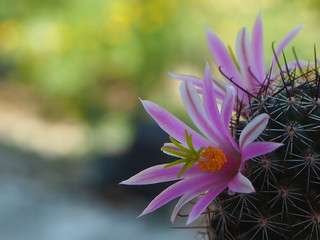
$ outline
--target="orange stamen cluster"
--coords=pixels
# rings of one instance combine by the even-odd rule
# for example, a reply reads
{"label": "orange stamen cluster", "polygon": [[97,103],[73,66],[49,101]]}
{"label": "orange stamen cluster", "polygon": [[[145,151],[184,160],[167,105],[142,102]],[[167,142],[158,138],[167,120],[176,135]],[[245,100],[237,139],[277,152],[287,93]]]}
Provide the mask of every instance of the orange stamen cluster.
{"label": "orange stamen cluster", "polygon": [[205,148],[203,152],[201,153],[201,157],[198,162],[198,166],[201,170],[205,171],[209,171],[214,172],[219,171],[226,162],[227,160],[225,155],[220,148],[215,148],[212,146],[208,146],[210,147]]}

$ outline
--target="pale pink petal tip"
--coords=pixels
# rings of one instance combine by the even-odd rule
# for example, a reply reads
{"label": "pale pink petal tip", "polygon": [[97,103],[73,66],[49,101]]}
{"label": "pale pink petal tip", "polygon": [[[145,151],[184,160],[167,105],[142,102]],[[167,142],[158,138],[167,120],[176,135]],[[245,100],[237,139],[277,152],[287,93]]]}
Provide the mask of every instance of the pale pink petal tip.
{"label": "pale pink petal tip", "polygon": [[242,162],[243,162],[249,159],[265,154],[271,152],[280,147],[284,145],[282,143],[268,142],[252,142],[254,143],[250,143],[243,149],[242,150]]}
{"label": "pale pink petal tip", "polygon": [[[138,173],[130,178],[126,180],[121,182],[120,184],[131,185],[146,185],[164,182],[177,180],[177,175],[181,168],[181,164],[179,165],[173,166],[169,168],[165,168],[166,164],[162,164],[160,165],[156,165],[146,169]],[[193,170],[192,169],[185,172],[185,175],[188,176],[188,174],[192,174]]]}
{"label": "pale pink petal tip", "polygon": [[228,186],[233,192],[242,193],[250,193],[255,192],[255,190],[250,180],[242,174],[239,171],[236,176],[229,182]]}
{"label": "pale pink petal tip", "polygon": [[247,126],[243,129],[240,135],[239,144],[241,149],[242,149],[247,145],[255,140],[263,131],[266,127],[270,118],[268,114],[264,113],[259,115],[249,122]]}
{"label": "pale pink petal tip", "polygon": [[213,189],[200,198],[197,202],[193,207],[189,215],[189,217],[186,224],[188,225],[198,218],[203,212],[208,205],[226,188],[226,185],[224,184],[219,185],[221,186],[217,186]]}

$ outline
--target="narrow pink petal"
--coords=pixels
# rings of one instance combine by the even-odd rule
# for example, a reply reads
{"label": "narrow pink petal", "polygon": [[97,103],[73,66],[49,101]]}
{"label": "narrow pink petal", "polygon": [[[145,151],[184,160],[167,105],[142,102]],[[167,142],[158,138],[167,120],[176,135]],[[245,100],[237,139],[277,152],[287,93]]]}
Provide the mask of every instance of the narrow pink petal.
{"label": "narrow pink petal", "polygon": [[220,184],[211,190],[207,193],[200,199],[197,202],[193,207],[189,215],[189,217],[187,221],[187,224],[189,224],[199,217],[199,216],[205,209],[227,186],[226,184]]}
{"label": "narrow pink petal", "polygon": [[197,189],[197,190],[189,192],[184,195],[180,198],[173,211],[171,217],[171,222],[173,222],[174,223],[179,212],[182,207],[196,197],[200,195],[200,194],[204,192],[199,189]]}
{"label": "narrow pink petal", "polygon": [[[181,169],[183,165],[184,164],[180,164],[166,168],[164,167],[168,164],[160,164],[162,165],[157,165],[146,169],[126,180],[121,182],[120,184],[131,185],[144,185],[164,182],[178,180],[178,174]],[[204,173],[195,165],[188,170],[185,170],[181,177],[181,178],[185,178],[195,176]]]}
{"label": "narrow pink petal", "polygon": [[[196,88],[198,93],[202,94],[201,88],[202,90],[203,83],[202,79],[192,76],[186,75],[182,75],[170,73],[168,73],[169,75],[170,76],[174,78],[185,82],[189,81],[193,83],[197,88]],[[212,81],[215,83],[215,87],[213,90],[217,98],[222,99],[224,99],[223,98],[225,94],[225,90],[226,86],[225,82],[215,77],[212,77]]]}
{"label": "narrow pink petal", "polygon": [[186,193],[195,189],[199,188],[199,185],[204,181],[208,179],[208,175],[207,174],[203,174],[198,176],[194,178],[187,178],[176,183],[170,186],[163,191],[155,198],[151,201],[147,207],[141,214],[139,217],[151,212],[155,210],[164,205],[170,201],[176,198],[181,196]]}
{"label": "narrow pink petal", "polygon": [[243,162],[249,159],[265,154],[271,152],[276,149],[283,145],[282,143],[268,142],[252,142],[245,146],[243,150],[242,148],[242,162]]}
{"label": "narrow pink petal", "polygon": [[173,78],[186,82],[190,81],[191,82],[196,86],[200,88],[202,88],[203,82],[202,80],[196,77],[187,75],[182,75],[170,73],[168,73],[170,77],[171,76]]}
{"label": "narrow pink petal", "polygon": [[230,121],[234,107],[235,101],[235,92],[233,87],[229,86],[227,89],[225,97],[222,104],[221,111],[221,117],[222,123],[225,129],[227,129],[227,131],[229,131],[229,127]]}
{"label": "narrow pink petal", "polygon": [[247,126],[241,132],[239,141],[240,149],[244,149],[245,146],[252,142],[260,135],[267,125],[269,118],[269,116],[265,113],[259,115],[249,122]]}
{"label": "narrow pink petal", "polygon": [[203,104],[192,83],[190,82],[185,82],[187,83],[182,83],[180,89],[184,105],[190,117],[198,129],[210,140],[212,144],[216,145],[220,142],[218,141],[217,140],[217,135],[216,130],[211,127],[207,117],[206,114]]}
{"label": "narrow pink petal", "polygon": [[212,77],[212,80],[214,84],[215,88],[214,87],[214,92],[217,98],[222,100],[224,98],[226,91],[226,86],[227,86],[225,82],[215,77]]}
{"label": "narrow pink petal", "polygon": [[[221,111],[222,128],[220,128],[220,132],[224,132],[225,140],[224,144],[223,149],[229,149],[229,151],[235,151],[239,152],[239,147],[230,133],[229,124],[230,126],[230,121],[234,108],[235,98],[235,94],[234,89],[232,86],[228,86],[227,89],[225,97],[222,104]],[[230,148],[231,145],[234,148]],[[226,143],[229,142],[230,144]]]}
{"label": "narrow pink petal", "polygon": [[245,86],[243,82],[240,74],[228,51],[225,47],[221,40],[218,37],[218,36],[207,28],[207,39],[210,50],[216,64],[220,69],[221,66],[221,70],[229,79],[232,78],[233,82],[237,85],[243,88],[245,88]]}
{"label": "narrow pink petal", "polygon": [[[310,62],[304,61],[294,61],[286,63],[286,65],[281,67],[281,72],[292,71],[296,69],[307,67],[310,67]],[[278,72],[274,75],[280,75],[280,73]]]}
{"label": "narrow pink petal", "polygon": [[254,188],[250,180],[242,174],[239,172],[238,172],[233,179],[229,182],[228,186],[231,191],[238,193],[248,193],[255,192]]}
{"label": "narrow pink petal", "polygon": [[252,55],[253,59],[252,64],[253,64],[253,68],[252,70],[255,75],[257,80],[258,80],[262,85],[266,77],[265,65],[264,56],[264,45],[263,32],[263,28],[261,16],[261,13],[259,13],[255,22],[252,33]]}
{"label": "narrow pink petal", "polygon": [[219,180],[215,179],[214,178],[214,182],[210,177],[208,177],[207,182],[202,182],[199,186],[199,187],[193,190],[188,192],[180,198],[174,209],[172,213],[171,220],[173,222],[175,221],[176,217],[180,210],[185,204],[189,202],[196,197],[205,192],[211,189],[216,185],[215,181],[219,182]]}
{"label": "narrow pink petal", "polygon": [[[227,187],[226,182],[227,184],[232,176],[232,174],[230,177],[230,172],[234,172],[235,170],[235,165],[228,167],[224,166],[222,170],[213,173],[209,173],[208,178],[202,181],[198,188],[196,188],[192,191],[187,192],[179,201],[175,207],[175,208],[172,214],[171,220],[174,221],[179,211],[185,204],[193,199],[202,193],[206,192],[211,189],[219,188],[219,186],[223,185],[222,190],[217,190],[219,191],[217,192],[222,191]],[[230,164],[230,161],[226,163]],[[238,170],[237,168],[236,171]],[[197,217],[196,215],[195,218]]]}
{"label": "narrow pink petal", "polygon": [[203,86],[204,90],[203,95],[203,99],[205,111],[210,122],[214,128],[218,129],[222,126],[222,122],[219,110],[217,105],[215,93],[214,95],[214,87],[211,78],[211,73],[209,65],[207,63],[204,76],[204,82]]}
{"label": "narrow pink petal", "polygon": [[[275,51],[275,55],[272,60],[271,65],[271,70],[273,71],[275,66],[273,66],[277,64],[276,58],[277,59],[278,59],[281,53],[285,47],[298,33],[302,27],[303,26],[299,25],[288,34],[280,43]],[[271,79],[273,76],[272,74]]]}
{"label": "narrow pink petal", "polygon": [[185,131],[186,129],[189,135],[191,133],[194,146],[197,149],[210,145],[210,142],[189,127],[181,121],[175,117],[167,111],[156,104],[152,102],[148,101],[142,100],[142,103],[144,107],[149,114],[158,124],[162,129],[175,139],[180,142],[186,144]]}
{"label": "narrow pink petal", "polygon": [[236,45],[236,49],[238,60],[239,65],[241,70],[242,78],[246,86],[245,89],[251,92],[252,94],[259,86],[257,80],[253,77],[252,72],[253,67],[252,62],[252,50],[250,45],[248,32],[246,28],[242,28],[239,32],[237,38]]}
{"label": "narrow pink petal", "polygon": [[206,191],[207,190],[202,191],[202,189],[196,189],[195,191],[189,192],[184,195],[180,198],[173,211],[171,217],[171,222],[175,222],[177,216],[179,212],[182,207],[193,199]]}
{"label": "narrow pink petal", "polygon": [[165,150],[166,149],[168,149],[173,150],[178,152],[183,153],[182,150],[177,147],[172,143],[165,143],[162,149],[161,150],[168,155],[176,157],[181,157],[178,155],[176,155],[172,153]]}
{"label": "narrow pink petal", "polygon": [[276,79],[280,79],[280,77],[281,73],[289,71],[290,72],[294,71],[294,70],[306,67],[306,68],[310,67],[310,62],[304,61],[300,60],[302,61],[294,61],[286,63],[284,66],[282,66],[280,70],[276,71],[273,75],[269,84],[271,85]]}

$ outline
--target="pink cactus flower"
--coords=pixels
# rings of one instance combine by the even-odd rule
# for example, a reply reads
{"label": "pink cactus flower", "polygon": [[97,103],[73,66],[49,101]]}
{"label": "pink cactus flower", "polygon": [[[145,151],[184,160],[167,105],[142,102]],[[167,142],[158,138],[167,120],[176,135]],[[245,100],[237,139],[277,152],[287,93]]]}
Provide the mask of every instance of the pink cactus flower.
{"label": "pink cactus flower", "polygon": [[[253,185],[247,177],[244,165],[247,160],[270,152],[280,147],[282,143],[255,141],[264,130],[270,117],[266,114],[261,114],[250,121],[242,131],[238,143],[230,132],[230,122],[233,112],[236,94],[233,86],[226,85],[221,110],[217,107],[217,100],[216,83],[212,81],[211,70],[207,64],[204,75],[202,99],[191,81],[182,82],[180,89],[184,105],[191,119],[201,134],[186,125],[167,111],[156,104],[149,101],[142,101],[145,109],[161,128],[171,136],[171,143],[166,143],[162,149],[166,153],[181,158],[173,163],[167,163],[151,167],[120,183],[122,184],[133,185],[143,185],[171,181],[176,181],[156,197],[147,207],[140,216],[150,213],[174,199],[180,197],[173,211],[171,219],[173,222],[181,208],[190,201],[197,199],[189,214],[187,224],[193,222],[219,194],[226,189],[234,193],[251,193],[255,191]],[[259,16],[257,25],[261,22]],[[254,35],[259,38],[260,33]],[[263,66],[261,61],[259,67]],[[220,58],[225,59],[225,56]]]}
{"label": "pink cactus flower", "polygon": [[[230,47],[227,49],[223,43],[215,33],[208,29],[207,30],[207,39],[210,51],[217,66],[223,74],[224,80],[214,76],[211,78],[215,83],[216,87],[214,90],[218,98],[223,99],[226,92],[226,81],[236,88],[239,101],[245,104],[249,104],[251,96],[258,96],[262,89],[272,87],[272,82],[279,78],[279,73],[277,70],[278,60],[284,48],[297,34],[302,29],[300,25],[291,31],[280,43],[274,51],[274,56],[269,66],[265,63],[264,54],[264,48],[263,29],[261,15],[259,13],[252,31],[252,37],[250,42],[247,28],[241,28],[238,34],[236,42],[236,56],[232,51]],[[183,75],[169,74],[173,77],[180,80],[193,82],[199,92],[202,92],[202,80],[196,77]],[[299,61],[293,61],[280,68],[286,70],[288,67],[290,71],[294,68],[307,65],[307,62]]]}

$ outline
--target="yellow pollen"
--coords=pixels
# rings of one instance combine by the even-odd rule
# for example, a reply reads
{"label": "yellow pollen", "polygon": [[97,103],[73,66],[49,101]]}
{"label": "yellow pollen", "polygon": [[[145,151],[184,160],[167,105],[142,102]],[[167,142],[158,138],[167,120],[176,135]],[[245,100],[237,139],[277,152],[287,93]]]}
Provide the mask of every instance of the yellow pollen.
{"label": "yellow pollen", "polygon": [[226,162],[227,160],[225,155],[220,148],[215,148],[212,146],[208,146],[210,147],[205,148],[203,152],[201,153],[201,157],[198,162],[198,166],[201,170],[205,171],[209,171],[214,172],[219,171]]}

